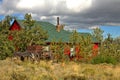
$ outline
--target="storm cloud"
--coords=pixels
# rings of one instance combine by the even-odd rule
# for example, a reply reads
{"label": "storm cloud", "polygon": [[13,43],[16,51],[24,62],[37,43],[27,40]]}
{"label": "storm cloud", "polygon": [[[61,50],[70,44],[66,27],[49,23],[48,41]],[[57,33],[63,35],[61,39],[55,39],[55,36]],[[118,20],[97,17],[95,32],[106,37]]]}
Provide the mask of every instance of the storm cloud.
{"label": "storm cloud", "polygon": [[[2,2],[0,2],[0,16],[17,14],[21,14],[24,15],[26,13],[31,13],[34,19],[38,20],[42,20],[52,22],[50,23],[56,24],[56,17],[59,16],[60,18],[60,22],[61,24],[65,24],[67,26],[64,28],[69,29],[73,29],[86,28],[90,29],[90,27],[104,25],[111,25],[120,26],[120,0],[79,0],[75,2],[75,0],[2,0]],[[19,19],[19,16],[18,17]]]}

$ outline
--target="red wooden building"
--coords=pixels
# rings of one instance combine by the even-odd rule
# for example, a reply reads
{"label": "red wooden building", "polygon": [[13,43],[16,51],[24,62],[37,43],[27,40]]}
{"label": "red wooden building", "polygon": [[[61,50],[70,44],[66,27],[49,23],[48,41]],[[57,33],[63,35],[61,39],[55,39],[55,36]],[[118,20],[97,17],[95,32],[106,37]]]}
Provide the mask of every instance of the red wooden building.
{"label": "red wooden building", "polygon": [[[48,31],[49,35],[48,33],[49,37],[47,41],[49,41],[46,43],[51,43],[52,39],[55,38],[56,38],[57,41],[61,40],[60,39],[64,40],[61,42],[65,43],[69,43],[68,40],[69,42],[69,37],[71,34],[71,32],[66,31],[62,28],[60,28],[60,25],[59,27],[55,27],[55,26],[49,23],[40,22],[39,26],[41,23],[41,27],[47,31]],[[10,28],[8,29],[11,31],[18,30],[18,31],[22,29],[22,28],[18,22],[19,21],[15,20],[14,21]],[[96,56],[98,52],[98,47],[99,49],[98,45],[99,47],[99,42],[93,42],[94,46],[93,47],[93,55],[91,56]],[[77,55],[80,51],[80,46],[76,46],[75,48],[75,52]],[[70,50],[71,52],[70,48],[65,51],[63,52],[66,54],[70,55]],[[10,40],[14,39],[13,38],[10,34],[8,38],[10,39],[8,40]],[[59,19],[58,21],[57,19],[58,24],[56,25],[59,25]],[[48,26],[49,25],[51,26]]]}

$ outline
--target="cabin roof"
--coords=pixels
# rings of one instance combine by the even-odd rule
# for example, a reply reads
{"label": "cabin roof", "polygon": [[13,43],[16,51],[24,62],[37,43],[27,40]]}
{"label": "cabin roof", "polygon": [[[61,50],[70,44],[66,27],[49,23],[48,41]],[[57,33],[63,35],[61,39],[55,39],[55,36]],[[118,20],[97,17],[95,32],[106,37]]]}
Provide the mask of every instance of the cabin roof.
{"label": "cabin roof", "polygon": [[[37,21],[36,24],[36,25],[40,25],[42,28],[43,29],[47,31],[48,33],[48,37],[49,35],[47,42],[53,42],[51,41],[59,42],[60,41],[69,43],[70,37],[72,33],[73,32],[67,31],[63,29],[59,32],[56,31],[56,26],[48,22]],[[85,36],[85,37],[90,35],[90,33],[78,33],[81,35]],[[95,43],[99,43],[99,42],[96,38],[92,38],[92,42]]]}
{"label": "cabin roof", "polygon": [[48,22],[42,22],[38,21],[36,24],[41,26],[42,28],[43,29],[48,32],[48,37],[49,35],[47,42],[52,42],[53,41],[57,42],[61,41],[64,42],[68,42],[69,41],[69,37],[71,33],[68,31],[62,30],[59,32],[56,31],[56,26]]}
{"label": "cabin roof", "polygon": [[[63,29],[59,32],[56,31],[56,26],[48,22],[38,21],[36,21],[35,25],[40,25],[40,27],[44,30],[48,32],[48,40],[47,38],[46,42],[53,42],[51,41],[57,42],[62,41],[60,42],[65,42],[69,43],[70,37],[70,36],[72,33],[72,32],[64,30]],[[22,20],[16,20],[21,27],[22,25],[22,29],[23,27],[24,29],[23,22]],[[99,43],[99,42],[96,38],[92,38],[92,42],[95,43]],[[90,33],[80,33],[81,35],[86,36],[90,35]],[[14,23],[14,22],[13,21],[13,23]]]}

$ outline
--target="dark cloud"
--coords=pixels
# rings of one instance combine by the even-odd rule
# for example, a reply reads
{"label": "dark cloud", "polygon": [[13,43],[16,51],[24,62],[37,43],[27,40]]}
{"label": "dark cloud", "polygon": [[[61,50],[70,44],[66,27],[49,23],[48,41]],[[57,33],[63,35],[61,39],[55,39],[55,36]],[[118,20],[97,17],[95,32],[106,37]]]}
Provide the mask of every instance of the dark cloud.
{"label": "dark cloud", "polygon": [[88,9],[82,12],[72,16],[69,16],[68,19],[65,20],[67,24],[68,23],[72,23],[70,24],[74,23],[78,23],[79,27],[78,28],[85,26],[83,27],[86,28],[89,26],[90,28],[90,26],[99,25],[97,26],[102,25],[115,25],[119,26],[118,25],[120,26],[120,0],[94,0],[91,7]]}
{"label": "dark cloud", "polygon": [[25,14],[26,12],[30,12],[32,13],[34,18],[38,20],[40,20],[42,16],[44,16],[46,17],[45,21],[49,21],[55,24],[56,24],[56,20],[55,16],[59,16],[60,18],[60,20],[61,24],[65,24],[66,25],[66,29],[73,28],[71,29],[78,28],[76,29],[81,28],[88,28],[92,26],[99,25],[97,26],[102,25],[119,25],[120,23],[120,0],[92,0],[92,5],[88,8],[84,10],[79,12],[75,12],[67,9],[66,2],[67,1],[63,0],[59,1],[61,0],[58,1],[60,2],[55,5],[52,4],[51,0],[47,0],[44,6],[42,7],[37,7],[29,9],[25,9],[17,8],[17,3],[21,0],[13,0],[11,1],[7,0],[3,0],[2,5],[0,5],[1,8],[0,9],[2,9],[2,11],[0,11],[0,15],[1,14],[7,13],[11,11],[11,14],[16,13],[20,13]]}

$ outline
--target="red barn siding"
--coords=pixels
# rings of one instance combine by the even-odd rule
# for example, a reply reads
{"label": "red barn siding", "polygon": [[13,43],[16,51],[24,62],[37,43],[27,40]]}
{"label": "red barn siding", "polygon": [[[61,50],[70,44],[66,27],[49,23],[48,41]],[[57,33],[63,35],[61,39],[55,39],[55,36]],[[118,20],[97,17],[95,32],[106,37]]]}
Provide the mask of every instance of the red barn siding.
{"label": "red barn siding", "polygon": [[67,44],[64,49],[64,54],[69,56],[70,58],[70,48]]}
{"label": "red barn siding", "polygon": [[76,45],[75,47],[75,51],[76,57],[78,59],[84,58],[83,57],[79,55],[80,51],[80,45]]}
{"label": "red barn siding", "polygon": [[[19,24],[15,19],[13,23],[9,29],[10,31],[19,30],[17,31],[21,30],[21,26]],[[13,36],[11,35],[9,35],[8,38],[9,40],[13,40]]]}
{"label": "red barn siding", "polygon": [[94,43],[93,49],[93,53],[92,57],[93,57],[97,56],[99,47],[99,44],[98,43]]}
{"label": "red barn siding", "polygon": [[8,38],[9,40],[13,40],[13,36],[11,35],[9,35]]}
{"label": "red barn siding", "polygon": [[9,29],[10,30],[14,31],[15,30],[21,30],[21,27],[17,21],[15,20]]}
{"label": "red barn siding", "polygon": [[99,49],[98,48],[98,43],[94,43],[93,50]]}

